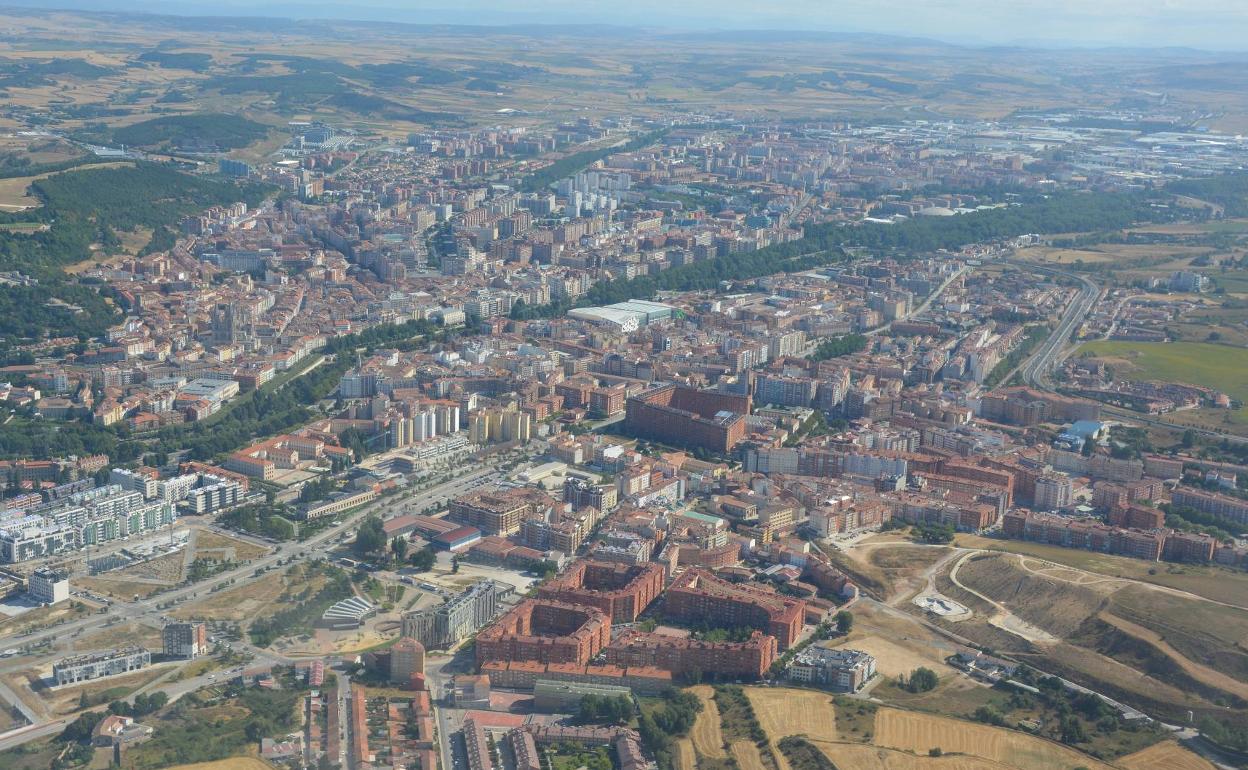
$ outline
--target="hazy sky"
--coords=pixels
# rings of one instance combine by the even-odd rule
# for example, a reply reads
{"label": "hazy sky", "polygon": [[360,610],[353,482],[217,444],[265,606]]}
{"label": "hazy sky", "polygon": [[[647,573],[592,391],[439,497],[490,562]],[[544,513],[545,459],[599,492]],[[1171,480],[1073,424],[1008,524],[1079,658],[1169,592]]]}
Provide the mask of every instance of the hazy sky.
{"label": "hazy sky", "polygon": [[85,7],[177,13],[349,18],[435,23],[502,24],[527,23],[605,23],[709,29],[758,28],[873,32],[977,43],[1033,43],[1129,46],[1167,45],[1240,50],[1248,49],[1248,0],[543,0],[336,0],[18,0],[22,4],[43,7]]}

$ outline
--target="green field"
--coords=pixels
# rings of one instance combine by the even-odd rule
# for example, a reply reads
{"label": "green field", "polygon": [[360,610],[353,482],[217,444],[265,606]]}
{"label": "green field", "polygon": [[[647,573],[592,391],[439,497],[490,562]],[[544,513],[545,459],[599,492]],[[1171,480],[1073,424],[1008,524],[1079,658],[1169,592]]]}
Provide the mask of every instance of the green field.
{"label": "green field", "polygon": [[1248,293],[1248,271],[1229,271],[1225,273],[1216,273],[1212,275],[1215,284],[1229,293]]}
{"label": "green field", "polygon": [[1131,371],[1119,372],[1119,377],[1162,380],[1202,386],[1218,389],[1239,400],[1248,400],[1248,349],[1215,344],[1189,342],[1171,343],[1153,343],[1118,341],[1099,341],[1083,344],[1078,354],[1089,352],[1099,356],[1124,359],[1132,366]]}

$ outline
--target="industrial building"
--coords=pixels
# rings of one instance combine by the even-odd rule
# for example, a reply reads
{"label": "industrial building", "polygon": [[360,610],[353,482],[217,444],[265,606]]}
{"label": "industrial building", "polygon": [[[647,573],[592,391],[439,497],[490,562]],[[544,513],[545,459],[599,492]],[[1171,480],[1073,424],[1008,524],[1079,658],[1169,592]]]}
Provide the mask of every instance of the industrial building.
{"label": "industrial building", "polygon": [[586,682],[574,682],[539,679],[534,686],[535,709],[539,711],[556,712],[574,712],[579,709],[582,699],[586,696],[594,696],[602,698],[625,697],[632,701],[632,691],[627,687]]}

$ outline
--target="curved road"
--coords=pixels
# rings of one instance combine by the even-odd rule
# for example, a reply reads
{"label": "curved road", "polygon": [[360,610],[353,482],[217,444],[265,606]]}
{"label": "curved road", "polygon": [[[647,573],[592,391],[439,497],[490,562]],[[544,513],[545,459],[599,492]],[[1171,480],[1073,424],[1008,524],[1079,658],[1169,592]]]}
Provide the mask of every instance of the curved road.
{"label": "curved road", "polygon": [[[1032,270],[1063,276],[1078,281],[1082,284],[1079,294],[1063,313],[1058,325],[1045,342],[1014,372],[1020,372],[1025,383],[1039,390],[1057,392],[1049,377],[1073,349],[1068,349],[1071,335],[1082,323],[1101,295],[1101,288],[1086,276],[1059,269],[1023,263],[1014,263]],[[1186,430],[1190,427],[1157,419],[1135,412],[1102,403],[1101,413],[1123,420],[1143,425],[1173,430]],[[1238,436],[1201,428],[1191,427],[1197,434],[1207,438],[1224,439],[1235,442],[1248,442],[1248,437]]]}

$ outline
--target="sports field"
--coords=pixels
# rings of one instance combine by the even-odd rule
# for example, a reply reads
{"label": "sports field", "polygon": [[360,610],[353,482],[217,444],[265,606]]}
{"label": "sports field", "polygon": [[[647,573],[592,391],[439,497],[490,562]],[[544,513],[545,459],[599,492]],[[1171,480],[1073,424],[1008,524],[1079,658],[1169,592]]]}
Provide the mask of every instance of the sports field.
{"label": "sports field", "polygon": [[1218,389],[1239,400],[1248,400],[1248,349],[1207,343],[1186,342],[1172,343],[1157,343],[1114,341],[1088,342],[1080,348],[1077,355],[1087,352],[1103,357],[1124,360],[1128,366],[1127,370],[1116,372],[1120,378],[1173,381]]}

